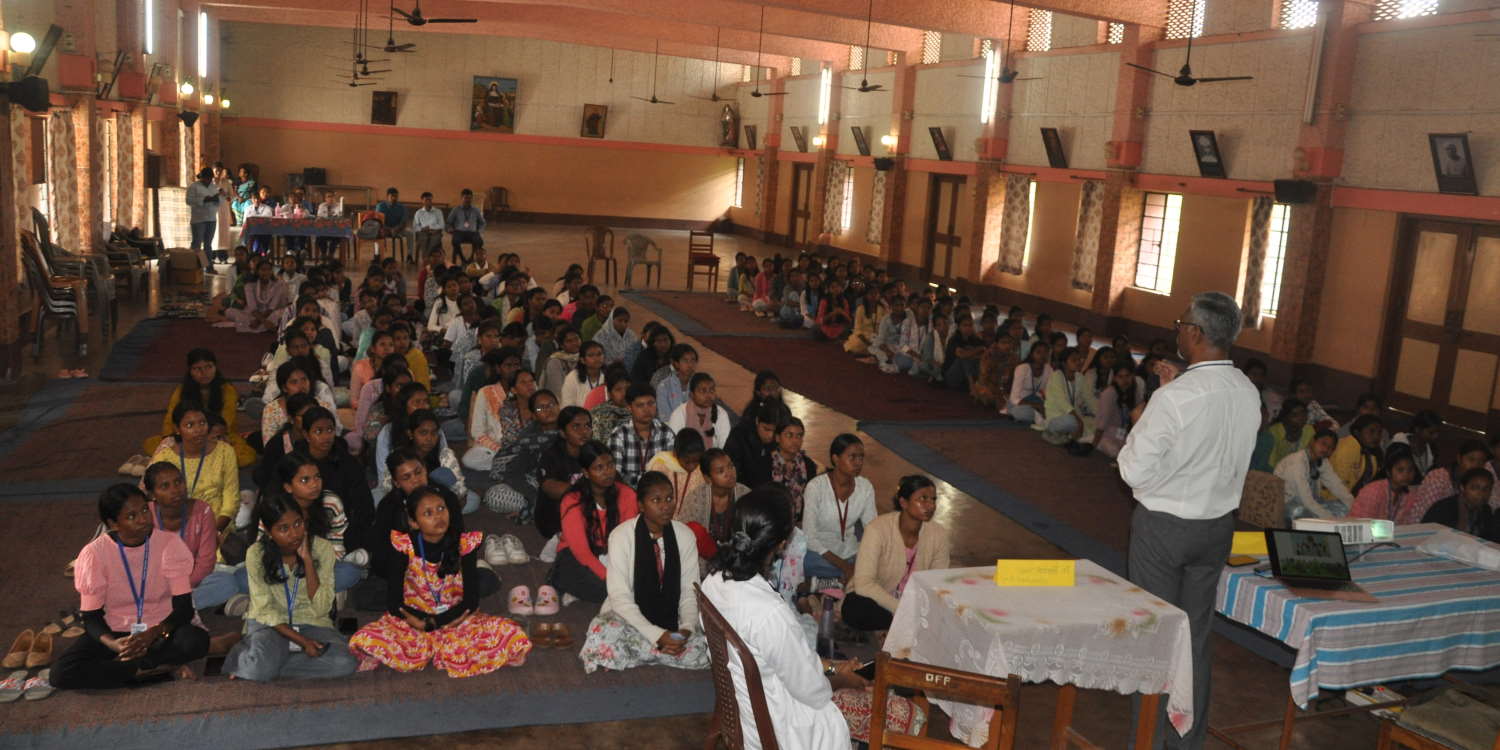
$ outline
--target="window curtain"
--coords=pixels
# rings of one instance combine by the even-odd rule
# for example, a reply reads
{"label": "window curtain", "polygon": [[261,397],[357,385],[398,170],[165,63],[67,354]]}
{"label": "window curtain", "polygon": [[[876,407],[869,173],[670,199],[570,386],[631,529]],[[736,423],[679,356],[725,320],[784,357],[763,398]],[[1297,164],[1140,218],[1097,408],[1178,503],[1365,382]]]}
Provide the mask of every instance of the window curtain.
{"label": "window curtain", "polygon": [[133,209],[136,199],[136,189],[134,157],[134,121],[127,113],[116,116],[116,152],[117,164],[115,188],[115,203],[114,218],[117,225],[129,228],[133,226],[134,216]]}
{"label": "window curtain", "polygon": [[1270,218],[1273,202],[1269,196],[1257,196],[1252,203],[1251,217],[1245,279],[1245,288],[1242,304],[1243,322],[1245,327],[1251,329],[1259,328],[1261,320],[1261,288],[1264,274],[1269,238]]}
{"label": "window curtain", "polygon": [[763,195],[765,182],[765,156],[758,156],[755,158],[756,166],[756,176],[754,210],[755,216],[760,216],[762,212]]}
{"label": "window curtain", "polygon": [[[27,147],[30,142],[30,119],[22,108],[15,105],[5,104],[9,109],[9,122],[11,141],[10,153],[5,157],[10,159],[12,180],[8,188],[11,197],[7,200],[0,200],[0,209],[10,213],[16,233],[10,237],[0,238],[10,247],[19,248],[19,230],[30,227],[29,199],[31,186],[30,181],[31,170]],[[5,317],[0,315],[0,331],[4,331]],[[0,339],[9,342],[14,338]]]}
{"label": "window curtain", "polygon": [[59,247],[74,251],[82,251],[87,249],[81,241],[80,224],[80,206],[78,186],[78,167],[72,110],[54,111],[48,119],[48,195],[52,242]]}
{"label": "window curtain", "polygon": [[849,171],[849,163],[838,160],[830,160],[823,221],[823,232],[832,236],[840,234],[842,230],[842,210],[846,177]]}
{"label": "window curtain", "polygon": [[874,175],[871,204],[865,239],[868,244],[877,246],[881,244],[885,197],[887,186],[887,171],[877,170]]}
{"label": "window curtain", "polygon": [[1104,184],[1100,181],[1090,180],[1082,183],[1078,224],[1072,263],[1072,288],[1088,291],[1093,291],[1096,271],[1096,259],[1100,241],[1103,211]]}
{"label": "window curtain", "polygon": [[1022,274],[1029,220],[1029,195],[1030,177],[1026,175],[1008,174],[1005,177],[1005,189],[1003,207],[1003,216],[999,249],[999,271],[1018,275]]}

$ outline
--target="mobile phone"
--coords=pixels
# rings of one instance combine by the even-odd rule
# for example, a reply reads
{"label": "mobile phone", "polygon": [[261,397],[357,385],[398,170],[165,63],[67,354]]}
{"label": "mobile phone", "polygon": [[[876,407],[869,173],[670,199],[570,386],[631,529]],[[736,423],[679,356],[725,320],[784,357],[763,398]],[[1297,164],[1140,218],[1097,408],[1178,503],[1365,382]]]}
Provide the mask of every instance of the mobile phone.
{"label": "mobile phone", "polygon": [[875,678],[875,661],[871,660],[861,664],[861,666],[852,671],[856,674],[872,682]]}
{"label": "mobile phone", "polygon": [[1231,567],[1239,567],[1254,564],[1260,561],[1259,558],[1248,555],[1230,555],[1227,559],[1227,565]]}

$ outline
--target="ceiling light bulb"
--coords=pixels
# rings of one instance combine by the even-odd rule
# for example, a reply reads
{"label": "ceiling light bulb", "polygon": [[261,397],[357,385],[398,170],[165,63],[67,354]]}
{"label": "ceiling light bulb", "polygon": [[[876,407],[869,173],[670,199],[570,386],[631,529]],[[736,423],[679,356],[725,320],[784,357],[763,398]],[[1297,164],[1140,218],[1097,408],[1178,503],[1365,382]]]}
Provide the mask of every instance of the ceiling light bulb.
{"label": "ceiling light bulb", "polygon": [[18,32],[10,36],[9,45],[10,50],[19,54],[30,54],[36,49],[37,43],[35,38],[27,32]]}
{"label": "ceiling light bulb", "polygon": [[881,144],[888,148],[894,147],[897,142],[897,137],[890,134],[881,136]]}
{"label": "ceiling light bulb", "polygon": [[209,93],[205,93],[203,96],[203,100],[205,105],[211,105],[215,102],[215,97]]}
{"label": "ceiling light bulb", "polygon": [[192,95],[195,89],[191,82],[185,81],[179,85],[179,92],[183,95],[188,96]]}
{"label": "ceiling light bulb", "polygon": [[228,98],[224,98],[220,100],[220,104],[221,108],[226,109],[230,108],[231,104],[230,100]]}
{"label": "ceiling light bulb", "polygon": [[812,137],[812,144],[817,147],[822,147],[825,142],[825,138],[820,135]]}

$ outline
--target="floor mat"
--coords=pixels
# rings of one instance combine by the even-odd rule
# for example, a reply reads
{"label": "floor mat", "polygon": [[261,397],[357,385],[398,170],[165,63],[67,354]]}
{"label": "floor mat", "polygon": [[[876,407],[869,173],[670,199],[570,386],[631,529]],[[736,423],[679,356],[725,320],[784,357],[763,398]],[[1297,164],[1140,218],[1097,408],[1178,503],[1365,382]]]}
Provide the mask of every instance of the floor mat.
{"label": "floor mat", "polygon": [[[740,310],[738,305],[726,303],[721,294],[663,291],[622,293],[628,304],[632,303],[652,314],[666,319],[674,326],[688,335],[696,337],[703,335],[742,336],[762,336],[776,338],[808,338],[810,334],[804,331],[782,329],[771,321]],[[638,329],[644,324],[645,319],[638,316],[632,323]]]}
{"label": "floor mat", "polygon": [[180,382],[186,367],[186,354],[193,348],[201,347],[211,349],[216,355],[220,371],[233,380],[247,378],[257,370],[274,337],[270,334],[251,334],[237,333],[231,328],[216,328],[202,320],[159,318],[140,321],[127,335],[116,341],[100,373],[100,379],[108,381],[164,382]]}
{"label": "floor mat", "polygon": [[15,428],[0,436],[0,470],[8,480],[3,494],[8,494],[18,483],[65,478],[109,477],[127,457],[139,452],[143,438],[158,433],[171,388],[160,384],[120,385],[81,381],[61,381],[38,392],[28,401],[27,412]]}

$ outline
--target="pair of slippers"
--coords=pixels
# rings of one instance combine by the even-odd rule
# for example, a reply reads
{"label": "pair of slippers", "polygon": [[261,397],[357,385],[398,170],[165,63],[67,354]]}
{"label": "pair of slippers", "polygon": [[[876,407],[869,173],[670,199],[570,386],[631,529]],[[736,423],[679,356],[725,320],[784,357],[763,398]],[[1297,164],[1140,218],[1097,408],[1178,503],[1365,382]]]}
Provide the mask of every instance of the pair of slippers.
{"label": "pair of slippers", "polygon": [[0,663],[0,667],[7,669],[33,669],[49,665],[53,658],[53,635],[48,633],[37,633],[30,629],[23,631],[16,637]]}
{"label": "pair of slippers", "polygon": [[85,369],[60,369],[54,376],[58,379],[80,379],[90,377]]}
{"label": "pair of slippers", "polygon": [[141,454],[135,454],[128,459],[117,469],[117,473],[125,476],[142,477],[150,463],[150,458]]}
{"label": "pair of slippers", "polygon": [[564,649],[572,647],[575,641],[567,625],[560,623],[539,623],[533,627],[530,639],[534,646],[540,648],[551,648]]}
{"label": "pair of slippers", "polygon": [[3,680],[0,680],[0,703],[11,703],[23,698],[28,701],[36,701],[50,697],[56,690],[50,683],[50,669],[43,669],[33,676],[28,676],[29,672],[25,670],[14,671]]}
{"label": "pair of slippers", "polygon": [[555,588],[549,585],[540,586],[537,590],[535,600],[533,600],[529,587],[522,585],[513,588],[509,594],[509,611],[512,615],[521,616],[554,616],[560,612],[561,606],[559,595]]}

